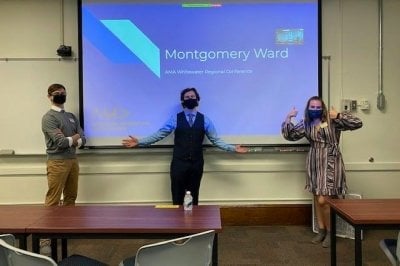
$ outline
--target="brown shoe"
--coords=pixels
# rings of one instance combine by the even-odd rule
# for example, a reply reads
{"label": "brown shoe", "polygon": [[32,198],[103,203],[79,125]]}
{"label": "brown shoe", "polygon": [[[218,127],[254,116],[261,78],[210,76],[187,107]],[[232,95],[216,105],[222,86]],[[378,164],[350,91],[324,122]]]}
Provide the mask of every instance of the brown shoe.
{"label": "brown shoe", "polygon": [[331,244],[331,241],[330,232],[328,232],[325,238],[322,242],[322,247],[327,248],[329,248]]}
{"label": "brown shoe", "polygon": [[325,230],[327,229],[319,229],[319,231],[317,235],[313,237],[311,241],[313,244],[317,244],[320,243],[325,239],[327,231]]}

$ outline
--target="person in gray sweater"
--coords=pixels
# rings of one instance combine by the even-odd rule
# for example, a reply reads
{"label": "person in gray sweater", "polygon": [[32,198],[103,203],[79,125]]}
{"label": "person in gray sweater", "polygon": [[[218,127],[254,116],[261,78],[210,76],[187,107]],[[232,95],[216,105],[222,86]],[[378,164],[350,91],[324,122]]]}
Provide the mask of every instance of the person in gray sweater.
{"label": "person in gray sweater", "polygon": [[[42,118],[42,130],[45,138],[47,158],[47,173],[48,189],[45,199],[45,206],[64,205],[74,205],[77,197],[78,186],[79,166],[75,150],[85,144],[86,140],[82,129],[78,120],[75,115],[64,110],[64,104],[66,100],[66,90],[64,86],[60,84],[51,84],[48,89],[48,98],[51,102],[51,106],[50,110],[46,112]],[[51,255],[50,239],[42,239],[40,242],[40,253],[44,255]],[[61,197],[63,193],[63,200],[61,203]]]}
{"label": "person in gray sweater", "polygon": [[47,158],[47,169],[48,189],[45,200],[45,206],[51,206],[60,204],[61,195],[63,194],[63,205],[74,205],[77,197],[79,168],[79,165],[76,154],[76,149],[85,144],[86,140],[82,129],[78,120],[75,115],[64,110],[64,104],[66,100],[66,91],[64,86],[60,84],[51,84],[48,89],[48,97],[51,102],[51,109],[42,117],[42,130],[45,138]]}

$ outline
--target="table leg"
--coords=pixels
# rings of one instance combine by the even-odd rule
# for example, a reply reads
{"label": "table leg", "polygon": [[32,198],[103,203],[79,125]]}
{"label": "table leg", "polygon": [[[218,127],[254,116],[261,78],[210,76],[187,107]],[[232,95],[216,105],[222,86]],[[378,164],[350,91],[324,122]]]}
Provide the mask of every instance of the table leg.
{"label": "table leg", "polygon": [[68,254],[67,244],[67,240],[66,238],[62,238],[61,241],[62,257],[62,259],[67,258]]}
{"label": "table leg", "polygon": [[57,245],[58,247],[57,243],[57,239],[51,239],[51,256],[53,259],[53,260],[57,262],[58,260],[58,254],[57,254],[58,252],[57,247],[58,249]]}
{"label": "table leg", "polygon": [[40,250],[40,239],[36,236],[33,234],[32,235],[32,251],[35,253],[39,254]]}
{"label": "table leg", "polygon": [[362,250],[361,233],[361,228],[358,226],[354,226],[355,232],[355,265],[360,266],[362,265]]}
{"label": "table leg", "polygon": [[331,266],[336,266],[336,218],[337,216],[336,211],[332,208],[330,208],[330,216],[331,234]]}
{"label": "table leg", "polygon": [[212,264],[213,266],[217,266],[218,264],[218,234],[215,234],[213,242],[213,246],[212,259]]}
{"label": "table leg", "polygon": [[18,238],[18,245],[20,249],[27,250],[27,235],[25,234],[16,234],[15,236],[17,240]]}

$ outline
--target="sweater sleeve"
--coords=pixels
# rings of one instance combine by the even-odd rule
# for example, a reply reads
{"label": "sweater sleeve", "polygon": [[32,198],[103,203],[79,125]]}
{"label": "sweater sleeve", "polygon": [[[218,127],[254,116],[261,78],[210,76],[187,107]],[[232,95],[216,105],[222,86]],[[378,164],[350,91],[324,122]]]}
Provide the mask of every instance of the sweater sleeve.
{"label": "sweater sleeve", "polygon": [[64,149],[69,147],[69,141],[66,136],[62,133],[61,129],[61,125],[58,119],[51,114],[49,113],[48,113],[43,116],[42,121],[42,130],[45,136],[45,139],[47,147],[49,148],[52,146],[53,148]]}

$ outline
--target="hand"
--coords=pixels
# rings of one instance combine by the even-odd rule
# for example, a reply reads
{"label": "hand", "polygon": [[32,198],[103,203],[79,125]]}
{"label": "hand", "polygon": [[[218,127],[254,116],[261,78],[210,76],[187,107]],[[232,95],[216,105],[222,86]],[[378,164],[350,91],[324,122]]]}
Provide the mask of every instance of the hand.
{"label": "hand", "polygon": [[331,108],[329,112],[329,115],[330,119],[335,119],[339,117],[337,117],[339,113],[340,112],[337,112],[335,108],[332,106],[331,107]]}
{"label": "hand", "polygon": [[75,134],[72,136],[71,137],[74,142],[78,140],[79,138],[80,140],[80,135],[79,134]]}
{"label": "hand", "polygon": [[74,147],[78,146],[78,140],[80,139],[80,135],[78,134],[73,134],[75,135],[71,136],[73,143],[72,141],[72,146],[76,146]]}
{"label": "hand", "polygon": [[246,153],[250,150],[246,147],[242,147],[241,145],[235,145],[235,151],[238,153]]}
{"label": "hand", "polygon": [[288,122],[290,121],[292,117],[296,117],[298,113],[297,109],[294,107],[292,109],[288,114],[286,120]]}
{"label": "hand", "polygon": [[60,135],[64,136],[64,135],[60,128],[56,128],[55,130],[54,128],[54,134],[56,135]]}
{"label": "hand", "polygon": [[125,139],[122,140],[122,145],[128,148],[132,148],[137,146],[138,144],[138,139],[132,136],[129,136],[129,138]]}

